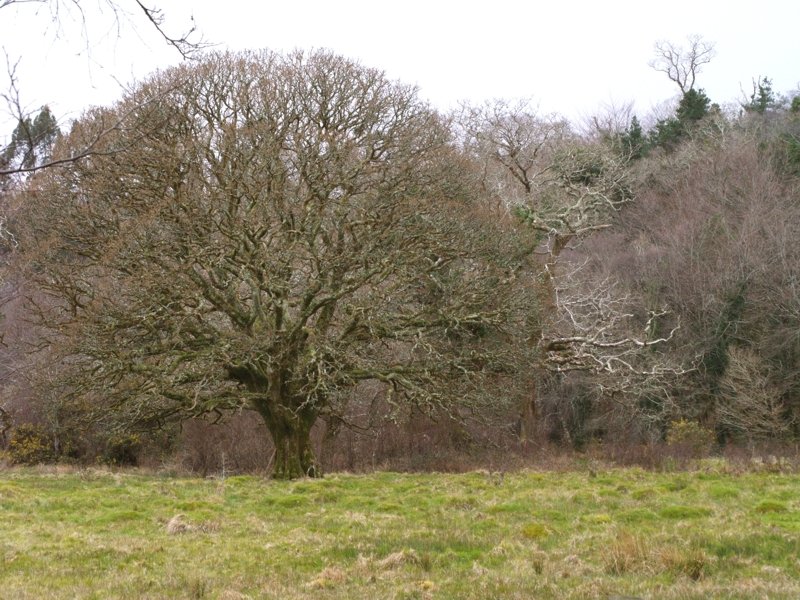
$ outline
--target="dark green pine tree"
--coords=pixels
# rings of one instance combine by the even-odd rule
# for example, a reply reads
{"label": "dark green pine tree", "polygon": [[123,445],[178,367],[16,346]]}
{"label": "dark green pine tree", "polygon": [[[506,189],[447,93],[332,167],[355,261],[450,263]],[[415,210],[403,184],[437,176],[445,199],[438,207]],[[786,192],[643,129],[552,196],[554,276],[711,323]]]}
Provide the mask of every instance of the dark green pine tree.
{"label": "dark green pine tree", "polygon": [[711,104],[710,100],[703,90],[689,89],[681,98],[674,117],[658,121],[655,127],[650,133],[650,144],[655,147],[662,147],[668,150],[674,149],[677,144],[688,134],[697,123],[709,114]]}
{"label": "dark green pine tree", "polygon": [[60,134],[57,121],[48,106],[44,106],[35,118],[27,117],[19,121],[12,134],[11,141],[0,155],[0,163],[4,169],[11,170],[16,169],[25,171],[33,169],[49,161],[54,143]]}
{"label": "dark green pine tree", "polygon": [[622,142],[624,151],[629,155],[631,159],[638,159],[643,157],[646,152],[646,138],[642,127],[637,117],[634,115],[631,120],[630,124],[622,136]]}
{"label": "dark green pine tree", "polygon": [[746,111],[763,114],[776,105],[776,98],[772,87],[772,83],[770,79],[766,77],[759,77],[758,80],[754,80],[753,85],[754,90],[750,98],[750,102],[744,107]]}
{"label": "dark green pine tree", "polygon": [[685,130],[693,123],[699,121],[709,114],[710,100],[703,90],[690,89],[683,96],[676,111],[676,117]]}

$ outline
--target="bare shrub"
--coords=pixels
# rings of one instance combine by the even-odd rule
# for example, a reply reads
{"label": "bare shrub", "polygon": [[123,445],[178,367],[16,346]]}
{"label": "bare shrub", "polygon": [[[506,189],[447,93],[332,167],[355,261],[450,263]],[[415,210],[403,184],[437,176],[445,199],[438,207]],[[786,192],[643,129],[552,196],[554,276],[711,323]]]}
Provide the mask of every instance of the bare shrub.
{"label": "bare shrub", "polygon": [[247,472],[267,472],[270,466],[269,459],[272,454],[272,449],[262,420],[255,414],[249,411],[244,411],[223,422],[215,424],[208,420],[196,419],[184,423],[181,430],[177,460],[180,467],[203,476],[224,473],[229,474]]}
{"label": "bare shrub", "polygon": [[785,438],[791,431],[791,423],[787,416],[787,412],[783,402],[783,391],[772,382],[771,369],[762,358],[749,349],[736,346],[728,348],[728,366],[720,382],[720,394],[716,406],[716,410],[719,423],[733,431],[736,436],[748,440]]}

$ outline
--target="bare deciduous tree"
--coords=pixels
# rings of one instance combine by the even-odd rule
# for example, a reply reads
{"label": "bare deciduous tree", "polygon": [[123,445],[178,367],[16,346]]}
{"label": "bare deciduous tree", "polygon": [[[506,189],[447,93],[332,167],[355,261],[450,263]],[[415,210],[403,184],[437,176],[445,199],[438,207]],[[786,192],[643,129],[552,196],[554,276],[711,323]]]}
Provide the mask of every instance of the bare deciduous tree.
{"label": "bare deciduous tree", "polygon": [[415,90],[389,81],[380,73],[324,52],[283,56],[268,53],[219,55],[157,75],[129,94],[117,107],[81,119],[64,139],[61,153],[84,146],[98,117],[127,115],[120,126],[102,139],[103,148],[120,145],[126,152],[102,152],[60,169],[47,170],[29,183],[26,217],[20,228],[21,265],[32,285],[31,310],[39,313],[43,333],[76,398],[100,403],[125,421],[151,423],[248,406],[262,415],[276,448],[275,475],[282,478],[320,473],[308,436],[318,417],[335,413],[339,397],[362,380],[382,382],[388,402],[409,401],[425,409],[437,407],[456,418],[459,406],[491,396],[491,382],[512,372],[525,345],[513,343],[533,309],[531,295],[506,275],[513,246],[501,225],[475,219],[474,191],[445,121],[416,98]]}
{"label": "bare deciduous tree", "polygon": [[510,102],[505,100],[496,100],[476,107],[464,105],[458,118],[465,142],[482,165],[482,185],[488,193],[501,198],[507,209],[525,202],[524,197],[531,195],[552,166],[552,154],[572,137],[568,123],[555,115],[542,115],[527,101]]}
{"label": "bare deciduous tree", "polygon": [[697,75],[703,66],[711,61],[715,55],[714,43],[704,41],[700,35],[692,35],[687,38],[689,48],[684,48],[668,41],[660,41],[655,44],[655,57],[649,65],[658,71],[665,73],[670,80],[677,84],[682,94],[685,94],[694,88]]}
{"label": "bare deciduous tree", "polygon": [[732,345],[728,350],[728,366],[720,382],[720,395],[716,404],[716,410],[718,421],[721,425],[733,431],[735,435],[750,440],[779,439],[784,438],[791,432],[792,416],[783,402],[784,391],[775,385],[769,366],[762,358],[750,350]]}
{"label": "bare deciduous tree", "polygon": [[540,115],[526,102],[513,104],[506,101],[496,101],[477,108],[465,107],[460,115],[465,145],[481,165],[481,183],[487,193],[497,198],[506,209],[523,218],[530,229],[538,233],[536,250],[556,259],[569,244],[596,230],[608,227],[610,217],[631,199],[625,172],[626,161],[596,144],[587,144],[570,130],[568,123],[554,116]]}
{"label": "bare deciduous tree", "polygon": [[591,139],[608,140],[625,133],[635,115],[634,101],[618,102],[612,100],[601,105],[598,112],[584,119],[580,130],[584,136]]}
{"label": "bare deciduous tree", "polygon": [[573,272],[561,278],[555,290],[558,313],[552,325],[543,335],[541,345],[546,357],[546,367],[556,372],[563,373],[575,370],[612,374],[619,373],[658,376],[679,373],[679,369],[672,368],[661,362],[654,363],[642,349],[654,349],[671,340],[680,327],[676,323],[660,334],[659,329],[670,312],[666,309],[648,312],[646,320],[636,336],[635,313],[629,312],[633,303],[630,295],[620,291],[618,285],[609,281],[593,282],[587,286],[578,284],[579,273]]}
{"label": "bare deciduous tree", "polygon": [[[627,160],[603,144],[589,142],[572,133],[566,123],[556,118],[538,115],[527,103],[512,104],[500,101],[476,108],[465,107],[461,114],[465,145],[481,165],[483,188],[499,199],[499,204],[517,217],[520,229],[527,232],[527,242],[516,249],[517,256],[527,256],[527,261],[519,260],[517,277],[532,280],[538,298],[539,310],[528,341],[535,357],[533,367],[539,370],[538,379],[544,379],[544,372],[564,372],[577,370],[615,376],[622,387],[634,377],[645,378],[681,370],[658,364],[660,357],[648,353],[648,346],[657,346],[672,338],[672,333],[648,337],[648,327],[654,331],[656,322],[666,315],[666,310],[653,311],[638,333],[625,296],[615,296],[613,286],[578,285],[572,280],[582,276],[564,256],[577,248],[589,235],[610,227],[615,214],[633,199],[628,178]],[[536,416],[536,392],[523,403],[521,414],[521,436],[524,440]]]}

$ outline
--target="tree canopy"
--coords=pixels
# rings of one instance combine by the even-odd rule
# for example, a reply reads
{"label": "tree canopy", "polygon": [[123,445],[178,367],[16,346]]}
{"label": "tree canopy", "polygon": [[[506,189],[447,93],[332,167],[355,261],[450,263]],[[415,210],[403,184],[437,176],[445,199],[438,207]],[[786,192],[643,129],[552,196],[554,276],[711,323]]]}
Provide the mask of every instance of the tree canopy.
{"label": "tree canopy", "polygon": [[389,402],[403,399],[432,410],[478,401],[488,379],[502,376],[526,346],[506,342],[523,329],[533,309],[507,274],[511,240],[500,224],[463,226],[475,210],[473,182],[442,118],[417,98],[415,89],[388,80],[383,74],[326,52],[282,54],[212,54],[201,62],[172,69],[147,80],[115,107],[90,113],[66,136],[57,152],[84,147],[99,119],[127,117],[103,139],[96,155],[41,174],[31,188],[19,234],[29,295],[73,398],[87,399],[141,424],[244,407],[255,409],[263,417],[276,448],[275,475],[281,477],[319,474],[308,436],[318,418],[335,412],[340,394],[366,380],[382,381]]}

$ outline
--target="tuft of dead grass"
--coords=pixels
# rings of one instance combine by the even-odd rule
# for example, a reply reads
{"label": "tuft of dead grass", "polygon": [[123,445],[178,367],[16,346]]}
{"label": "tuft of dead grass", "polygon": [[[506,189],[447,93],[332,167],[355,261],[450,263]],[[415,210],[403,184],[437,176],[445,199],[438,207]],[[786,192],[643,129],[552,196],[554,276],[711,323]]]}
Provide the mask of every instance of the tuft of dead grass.
{"label": "tuft of dead grass", "polygon": [[419,564],[420,560],[418,555],[413,549],[405,549],[391,554],[380,560],[375,563],[378,568],[384,570],[388,570],[395,569],[408,564],[414,565]]}
{"label": "tuft of dead grass", "polygon": [[219,531],[221,527],[220,523],[215,521],[208,521],[200,523],[191,523],[184,514],[177,514],[169,520],[165,526],[166,532],[170,535],[178,535],[192,532],[209,533],[213,533]]}
{"label": "tuft of dead grass", "polygon": [[630,572],[642,570],[648,563],[648,551],[645,542],[639,537],[626,532],[621,532],[611,544],[607,552],[604,565],[606,573],[614,575],[623,575]]}
{"label": "tuft of dead grass", "polygon": [[334,566],[329,566],[324,569],[312,580],[305,586],[312,589],[330,589],[347,582],[348,578],[347,573],[343,570]]}
{"label": "tuft of dead grass", "polygon": [[679,548],[672,546],[658,550],[658,560],[665,570],[676,575],[685,576],[694,581],[701,579],[706,573],[709,567],[710,559],[702,550],[695,548]]}
{"label": "tuft of dead grass", "polygon": [[657,573],[668,572],[677,576],[683,576],[695,581],[701,579],[708,571],[713,560],[703,550],[692,547],[679,547],[672,545],[659,547],[648,544],[643,538],[623,531],[609,547],[604,566],[606,573],[617,576],[633,573]]}
{"label": "tuft of dead grass", "polygon": [[170,535],[177,535],[189,532],[193,530],[193,526],[187,522],[183,514],[177,514],[168,521],[166,525],[166,532]]}

